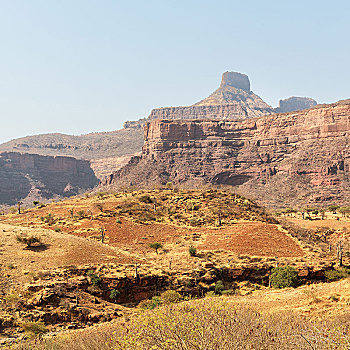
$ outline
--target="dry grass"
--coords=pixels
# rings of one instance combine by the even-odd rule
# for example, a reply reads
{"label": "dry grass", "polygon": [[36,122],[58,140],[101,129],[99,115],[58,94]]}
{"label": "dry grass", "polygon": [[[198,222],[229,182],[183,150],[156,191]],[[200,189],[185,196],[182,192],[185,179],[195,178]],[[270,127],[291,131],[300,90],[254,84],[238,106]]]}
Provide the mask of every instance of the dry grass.
{"label": "dry grass", "polygon": [[325,322],[308,319],[294,313],[276,312],[268,313],[258,311],[256,307],[249,307],[232,303],[231,298],[207,298],[203,300],[186,302],[176,305],[164,306],[152,311],[146,311],[131,320],[72,334],[33,343],[28,342],[14,348],[18,349],[87,350],[121,349],[125,350],[148,349],[218,350],[259,349],[349,349],[350,343],[348,318]]}

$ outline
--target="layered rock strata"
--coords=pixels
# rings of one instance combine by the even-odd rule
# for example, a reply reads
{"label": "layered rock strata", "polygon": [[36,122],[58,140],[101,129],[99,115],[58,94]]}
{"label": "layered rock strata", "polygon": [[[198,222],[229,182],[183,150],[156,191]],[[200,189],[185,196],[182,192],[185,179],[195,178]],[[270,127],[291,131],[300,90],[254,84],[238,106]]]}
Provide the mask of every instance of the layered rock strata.
{"label": "layered rock strata", "polygon": [[71,196],[87,190],[95,186],[99,182],[91,169],[89,161],[76,159],[71,157],[63,157],[59,156],[55,157],[43,156],[32,154],[24,154],[12,152],[6,153],[0,153],[0,204],[14,205],[19,200],[30,202],[29,201]]}
{"label": "layered rock strata", "polygon": [[106,178],[102,185],[115,187],[128,186],[153,186],[157,184],[163,185],[169,182],[189,186],[209,184],[234,186],[239,192],[246,194],[271,207],[291,207],[301,205],[324,205],[332,203],[346,203],[350,198],[350,167],[350,100],[330,105],[324,105],[301,112],[266,116],[258,118],[241,120],[154,120],[145,126],[145,142],[141,157],[135,157],[123,168]]}
{"label": "layered rock strata", "polygon": [[133,128],[137,129],[141,127],[148,121],[159,119],[240,119],[251,118],[274,113],[273,108],[266,103],[257,95],[250,90],[250,82],[247,75],[236,72],[225,72],[222,76],[220,87],[208,97],[201,101],[191,106],[167,107],[153,109],[147,119],[143,119],[133,122],[128,121],[124,123],[124,128]]}

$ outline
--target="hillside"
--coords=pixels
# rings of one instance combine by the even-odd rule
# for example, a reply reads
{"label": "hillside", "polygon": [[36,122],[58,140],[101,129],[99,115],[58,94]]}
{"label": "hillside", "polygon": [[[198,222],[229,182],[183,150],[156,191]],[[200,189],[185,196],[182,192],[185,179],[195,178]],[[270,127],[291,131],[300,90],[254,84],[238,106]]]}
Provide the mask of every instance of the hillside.
{"label": "hillside", "polygon": [[[254,203],[233,193],[220,191],[180,191],[170,189],[149,191],[126,191],[113,194],[100,193],[96,196],[88,196],[61,201],[34,208],[28,208],[21,214],[0,215],[1,272],[0,283],[2,294],[2,332],[6,335],[15,334],[19,337],[22,322],[43,321],[51,331],[61,331],[66,328],[82,328],[98,322],[111,320],[133,312],[129,307],[169,289],[177,290],[181,295],[204,296],[208,291],[213,291],[218,280],[222,280],[228,289],[233,287],[239,289],[244,280],[267,287],[271,268],[278,264],[295,266],[304,280],[323,279],[324,270],[331,269],[335,261],[334,252],[328,253],[328,245],[309,237],[301,231],[283,229],[274,218]],[[23,238],[34,236],[42,242],[28,246],[16,240],[18,236]],[[112,289],[119,290],[119,295],[113,300],[109,297]],[[161,243],[157,252],[151,245],[156,242]],[[196,250],[193,256],[188,253],[191,246]],[[252,289],[243,287],[242,294]],[[14,309],[21,310],[14,318]]]}

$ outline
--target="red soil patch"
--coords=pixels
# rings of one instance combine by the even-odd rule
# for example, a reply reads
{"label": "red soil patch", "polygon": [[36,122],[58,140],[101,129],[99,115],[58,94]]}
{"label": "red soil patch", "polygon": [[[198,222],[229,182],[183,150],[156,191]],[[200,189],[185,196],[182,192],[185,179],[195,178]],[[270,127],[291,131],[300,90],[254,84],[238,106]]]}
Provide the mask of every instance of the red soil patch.
{"label": "red soil patch", "polygon": [[253,222],[249,223],[240,223],[228,228],[223,229],[210,232],[207,236],[204,244],[198,247],[199,249],[212,250],[221,250],[232,251],[238,254],[243,254],[255,256],[291,257],[303,256],[303,252],[299,245],[284,233],[279,230],[276,225],[269,224],[258,222]]}

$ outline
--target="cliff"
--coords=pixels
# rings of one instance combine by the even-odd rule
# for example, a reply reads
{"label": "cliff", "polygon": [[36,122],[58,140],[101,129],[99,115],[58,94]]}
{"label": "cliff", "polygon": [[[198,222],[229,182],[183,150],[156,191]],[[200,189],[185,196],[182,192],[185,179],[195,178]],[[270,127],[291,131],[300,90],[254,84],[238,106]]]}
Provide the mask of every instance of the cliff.
{"label": "cliff", "polygon": [[12,205],[20,200],[28,202],[35,200],[49,199],[51,198],[71,196],[87,190],[95,186],[98,182],[90,165],[89,161],[76,159],[71,157],[57,157],[43,156],[32,154],[24,154],[12,152],[8,153],[0,153],[0,204],[5,204]]}
{"label": "cliff", "polygon": [[274,109],[276,113],[282,113],[291,112],[295,111],[308,109],[313,107],[317,105],[317,103],[314,99],[305,97],[290,97],[290,98],[282,100],[279,101],[279,107]]}
{"label": "cliff", "polygon": [[321,105],[305,111],[240,120],[154,120],[145,126],[145,142],[141,156],[132,158],[127,165],[107,178],[101,185],[116,187],[127,186],[153,186],[157,184],[163,185],[169,181],[178,184],[189,186],[210,184],[234,186],[240,192],[256,199],[262,203],[271,207],[285,207],[303,205],[324,205],[332,203],[346,203],[350,198],[349,168],[350,164],[350,100],[330,105]]}

